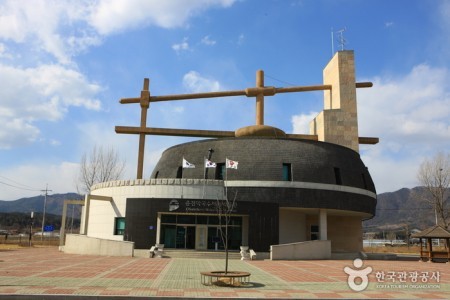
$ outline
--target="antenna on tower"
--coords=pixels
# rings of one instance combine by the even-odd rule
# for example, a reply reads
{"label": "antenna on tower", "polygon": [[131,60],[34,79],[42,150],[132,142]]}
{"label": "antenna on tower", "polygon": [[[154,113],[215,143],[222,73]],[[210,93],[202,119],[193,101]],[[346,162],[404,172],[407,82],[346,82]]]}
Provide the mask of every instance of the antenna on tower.
{"label": "antenna on tower", "polygon": [[331,27],[331,44],[332,56],[333,58],[334,52],[334,34],[333,27]]}
{"label": "antenna on tower", "polygon": [[343,34],[346,30],[346,27],[345,27],[342,29],[337,31],[338,35],[339,33],[338,39],[339,45],[341,49],[342,52],[344,49],[344,47],[347,42],[344,37]]}

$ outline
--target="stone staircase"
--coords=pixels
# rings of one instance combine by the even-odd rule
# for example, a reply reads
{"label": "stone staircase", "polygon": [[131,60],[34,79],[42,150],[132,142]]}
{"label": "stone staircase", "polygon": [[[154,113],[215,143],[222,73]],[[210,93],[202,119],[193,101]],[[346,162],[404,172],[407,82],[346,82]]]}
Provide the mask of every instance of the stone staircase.
{"label": "stone staircase", "polygon": [[[195,250],[165,249],[163,257],[166,258],[179,258],[202,259],[225,259],[225,251],[203,251]],[[134,257],[149,257],[149,250],[143,249],[134,249]],[[234,250],[229,252],[229,259],[234,260],[240,260],[241,258],[239,251]]]}
{"label": "stone staircase", "polygon": [[[209,251],[187,250],[180,250],[172,249],[170,250],[164,250],[164,257],[177,258],[203,259],[225,259],[225,251]],[[241,259],[241,254],[237,251],[231,251],[228,253],[229,259],[236,260]]]}

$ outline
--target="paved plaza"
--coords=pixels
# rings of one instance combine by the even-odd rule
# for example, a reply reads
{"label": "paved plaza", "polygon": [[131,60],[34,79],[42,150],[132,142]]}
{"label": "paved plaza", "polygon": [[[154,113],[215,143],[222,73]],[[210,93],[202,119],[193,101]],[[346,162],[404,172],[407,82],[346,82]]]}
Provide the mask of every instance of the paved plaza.
{"label": "paved plaza", "polygon": [[[367,260],[358,268],[349,260],[281,261],[258,260],[250,261],[230,260],[229,270],[238,271],[246,271],[251,273],[250,284],[238,287],[205,286],[201,284],[200,272],[204,271],[223,270],[225,260],[217,259],[194,259],[172,258],[152,259],[140,257],[109,257],[65,254],[53,247],[49,248],[25,248],[14,250],[0,250],[0,297],[21,299],[18,295],[43,295],[48,295],[107,296],[136,297],[209,298],[355,298],[363,299],[382,298],[411,299],[450,299],[450,265],[443,263],[425,263],[414,261],[393,261]],[[345,267],[364,273],[371,272],[368,276],[368,287],[361,291],[353,291],[348,284],[349,275],[344,271]],[[360,277],[352,281],[357,288],[362,282]]]}

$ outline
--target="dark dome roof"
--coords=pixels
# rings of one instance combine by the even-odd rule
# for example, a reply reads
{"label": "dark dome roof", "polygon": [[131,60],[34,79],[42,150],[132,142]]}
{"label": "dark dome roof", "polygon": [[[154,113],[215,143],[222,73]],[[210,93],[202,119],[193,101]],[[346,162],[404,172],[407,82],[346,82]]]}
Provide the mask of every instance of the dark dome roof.
{"label": "dark dome roof", "polygon": [[[376,193],[374,184],[368,171],[357,152],[339,145],[323,142],[286,138],[240,137],[196,141],[175,146],[164,151],[151,176],[153,178],[172,178],[203,179],[205,175],[204,160],[212,149],[211,161],[221,164],[225,163],[226,158],[239,162],[237,170],[227,170],[227,179],[229,183],[228,192],[237,193],[237,201],[247,201],[261,203],[276,203],[282,207],[323,208],[345,211],[361,212],[370,216],[375,214],[376,200]],[[209,168],[207,172],[207,179],[218,179],[220,168]],[[283,164],[287,165],[291,172],[289,182],[283,178]],[[195,165],[195,168],[181,169],[183,158]]]}
{"label": "dark dome roof", "polygon": [[[209,156],[208,150],[213,149],[211,161],[218,163],[224,163],[226,158],[240,162],[238,171],[230,171],[227,175],[229,180],[282,181],[282,167],[283,163],[292,165],[292,181],[336,184],[336,169],[339,169],[341,184],[347,186],[365,189],[375,193],[374,184],[368,171],[357,152],[345,147],[329,143],[306,140],[279,138],[243,137],[240,138],[229,138],[197,141],[178,145],[164,151],[152,174],[153,179],[158,172],[158,178],[177,178],[177,169],[181,166],[183,157],[189,162],[194,164],[196,168],[183,170],[183,178],[204,179],[204,158]],[[215,170],[211,168],[208,174],[208,179],[214,179]]]}

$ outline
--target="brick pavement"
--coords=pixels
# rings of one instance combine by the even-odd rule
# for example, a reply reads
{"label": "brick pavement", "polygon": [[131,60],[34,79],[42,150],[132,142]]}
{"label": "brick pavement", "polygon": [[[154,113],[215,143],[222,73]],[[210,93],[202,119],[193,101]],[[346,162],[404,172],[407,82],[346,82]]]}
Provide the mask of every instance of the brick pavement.
{"label": "brick pavement", "polygon": [[413,261],[365,261],[361,269],[371,267],[372,271],[369,275],[369,286],[359,293],[350,289],[347,282],[348,276],[344,271],[344,267],[355,268],[352,261],[329,260],[315,261],[245,261],[231,260],[229,269],[235,271],[247,271],[252,274],[249,285],[235,288],[212,286],[203,286],[200,282],[200,271],[220,270],[224,268],[224,260],[216,259],[197,259],[167,258],[159,259],[91,256],[66,254],[60,252],[55,248],[25,248],[11,251],[0,250],[0,298],[16,295],[77,295],[104,296],[194,298],[356,298],[361,299],[384,298],[409,299],[450,299],[450,264],[424,263]]}

